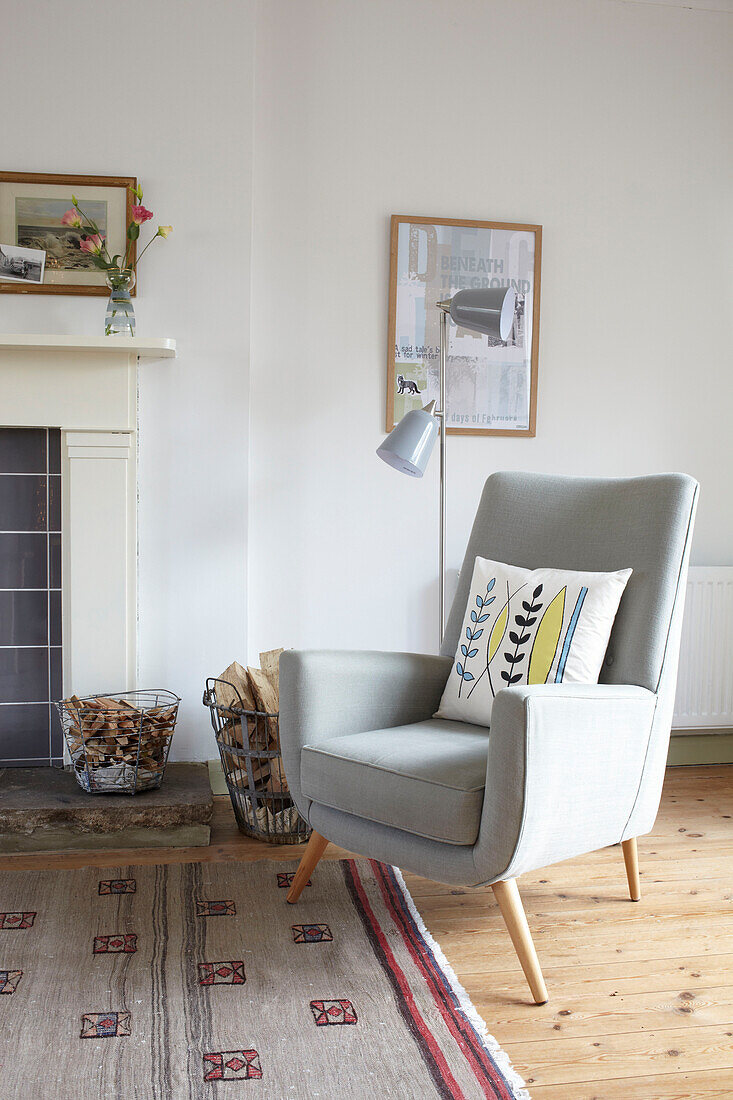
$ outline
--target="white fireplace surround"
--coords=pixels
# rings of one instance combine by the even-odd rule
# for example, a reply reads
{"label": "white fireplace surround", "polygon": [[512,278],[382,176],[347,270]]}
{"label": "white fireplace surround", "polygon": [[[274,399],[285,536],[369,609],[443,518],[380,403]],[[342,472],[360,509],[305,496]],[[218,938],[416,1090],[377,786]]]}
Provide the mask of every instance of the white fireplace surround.
{"label": "white fireplace surround", "polygon": [[175,357],[175,341],[168,339],[23,335],[0,335],[0,427],[61,427],[62,453],[62,579],[64,695],[125,690],[137,687],[137,373],[139,360]]}

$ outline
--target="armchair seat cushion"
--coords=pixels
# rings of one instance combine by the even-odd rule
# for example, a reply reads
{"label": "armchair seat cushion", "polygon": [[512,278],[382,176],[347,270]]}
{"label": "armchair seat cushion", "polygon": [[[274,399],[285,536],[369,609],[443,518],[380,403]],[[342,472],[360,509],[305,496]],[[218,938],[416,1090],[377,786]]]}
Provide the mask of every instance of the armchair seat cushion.
{"label": "armchair seat cushion", "polygon": [[488,728],[449,720],[431,719],[411,724],[334,737],[303,748],[301,754],[301,784],[304,795],[317,803],[424,837],[458,845],[471,845],[477,841],[485,788],[489,733]]}

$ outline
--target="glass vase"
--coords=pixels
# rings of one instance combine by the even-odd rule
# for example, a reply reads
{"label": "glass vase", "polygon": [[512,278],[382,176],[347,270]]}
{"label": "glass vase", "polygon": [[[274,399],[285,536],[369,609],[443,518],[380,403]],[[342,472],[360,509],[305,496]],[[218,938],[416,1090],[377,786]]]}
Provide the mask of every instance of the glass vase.
{"label": "glass vase", "polygon": [[110,292],[105,318],[105,336],[135,336],[135,315],[130,293],[135,284],[135,273],[131,268],[116,272],[108,272],[106,279]]}

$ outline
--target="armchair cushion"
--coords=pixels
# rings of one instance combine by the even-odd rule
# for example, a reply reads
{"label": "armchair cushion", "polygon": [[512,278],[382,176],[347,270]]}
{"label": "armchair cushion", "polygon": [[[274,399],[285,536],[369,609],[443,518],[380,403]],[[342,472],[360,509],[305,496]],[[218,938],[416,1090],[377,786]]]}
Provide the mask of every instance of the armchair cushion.
{"label": "armchair cushion", "polygon": [[489,725],[494,697],[499,690],[519,684],[597,683],[618,607],[632,569],[609,572],[592,572],[543,567],[533,571],[477,556],[452,673],[447,682],[436,717]]}
{"label": "armchair cushion", "polygon": [[406,725],[339,736],[303,747],[301,755],[301,783],[303,794],[314,802],[417,835],[457,845],[471,845],[476,841],[480,825],[486,776],[489,733],[488,728],[457,722],[433,719]]}

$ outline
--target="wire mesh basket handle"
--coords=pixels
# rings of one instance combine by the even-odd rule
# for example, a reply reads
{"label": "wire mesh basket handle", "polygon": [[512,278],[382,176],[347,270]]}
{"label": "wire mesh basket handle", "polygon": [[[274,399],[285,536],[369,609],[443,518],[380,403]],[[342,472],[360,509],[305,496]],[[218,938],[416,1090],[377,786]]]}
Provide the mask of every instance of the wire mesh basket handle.
{"label": "wire mesh basket handle", "polygon": [[[245,713],[246,709],[243,700],[236,686],[232,683],[221,678],[209,677],[207,679],[202,701],[204,706],[215,707],[220,710]],[[217,699],[215,684],[224,684],[232,690],[235,694],[239,704],[237,708],[219,703]]]}

